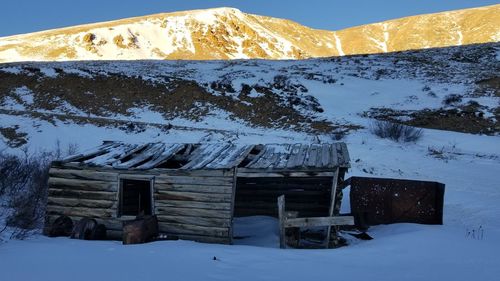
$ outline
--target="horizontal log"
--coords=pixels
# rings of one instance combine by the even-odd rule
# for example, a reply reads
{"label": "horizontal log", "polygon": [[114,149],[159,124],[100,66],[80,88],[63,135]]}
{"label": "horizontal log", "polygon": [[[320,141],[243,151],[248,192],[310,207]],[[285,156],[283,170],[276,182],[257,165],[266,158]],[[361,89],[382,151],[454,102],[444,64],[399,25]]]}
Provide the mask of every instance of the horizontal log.
{"label": "horizontal log", "polygon": [[173,170],[159,169],[155,169],[158,170],[160,175],[164,176],[173,177],[177,176],[198,177],[233,177],[233,169],[219,170],[184,170],[179,169]]}
{"label": "horizontal log", "polygon": [[241,189],[237,189],[236,196],[239,197],[251,196],[260,197],[262,196],[265,197],[280,195],[286,194],[288,198],[288,196],[308,197],[325,197],[330,199],[330,192],[326,190],[302,190],[298,189],[278,190],[262,190],[264,189],[257,190]]}
{"label": "horizontal log", "polygon": [[329,183],[331,184],[333,177],[295,177],[291,178],[281,177],[238,177],[236,181],[240,184],[250,183],[259,184],[272,184],[270,183],[283,184],[285,183],[290,184],[306,184],[325,183]]}
{"label": "horizontal log", "polygon": [[72,198],[100,200],[116,200],[117,196],[116,192],[87,191],[83,190],[67,189],[63,189],[49,188],[48,193],[49,197],[55,197]]}
{"label": "horizontal log", "polygon": [[[269,216],[276,217],[277,219],[278,213],[278,209],[276,208],[275,210],[269,209],[235,209],[234,212],[234,217],[260,216]],[[300,211],[299,214],[300,216],[309,217],[321,217],[327,215],[328,215],[328,209],[327,209],[320,212],[318,211]]]}
{"label": "horizontal log", "polygon": [[[286,206],[287,210],[293,211],[300,210],[319,210],[328,209],[330,205],[328,202],[323,204],[319,203],[310,203],[312,204],[302,202],[298,203],[292,202],[286,202]],[[266,209],[270,208],[273,209],[277,208],[275,203],[271,202],[251,201],[236,201],[235,208],[248,209]]]}
{"label": "horizontal log", "polygon": [[199,209],[191,208],[169,207],[163,207],[155,206],[155,214],[166,214],[176,216],[176,215],[181,216],[195,216],[209,218],[231,218],[231,211],[227,210],[213,210]]}
{"label": "horizontal log", "polygon": [[91,200],[87,199],[69,198],[48,197],[47,200],[47,205],[62,206],[71,207],[75,207],[108,208],[112,208],[115,203],[115,201],[107,200]]}
{"label": "horizontal log", "polygon": [[231,177],[201,177],[179,176],[166,176],[162,175],[155,178],[155,183],[174,184],[179,184],[202,185],[221,185],[232,186],[233,178]]}
{"label": "horizontal log", "polygon": [[155,179],[155,175],[141,174],[134,174],[130,173],[132,174],[119,174],[119,179],[122,180],[131,180],[146,181],[150,181],[154,179]]}
{"label": "horizontal log", "polygon": [[[230,170],[186,170],[174,169],[156,168],[151,169],[143,170],[138,169],[120,170],[119,173],[122,174],[140,174],[157,176],[168,177],[174,177],[178,176],[183,177],[232,177],[234,171]],[[98,170],[103,170],[102,168]],[[106,171],[106,168],[103,169]]]}
{"label": "horizontal log", "polygon": [[118,172],[104,172],[93,170],[82,170],[72,169],[54,168],[49,169],[49,177],[61,178],[72,179],[89,180],[112,181],[116,181],[118,177]]}
{"label": "horizontal log", "polygon": [[286,219],[284,223],[285,227],[317,227],[321,226],[342,225],[354,225],[354,216],[335,216],[333,217],[320,217],[300,218]]}
{"label": "horizontal log", "polygon": [[159,183],[155,182],[155,188],[158,190],[172,191],[187,192],[210,193],[232,193],[232,185],[203,185],[177,184],[173,184]]}
{"label": "horizontal log", "polygon": [[229,237],[229,229],[221,227],[211,227],[199,226],[184,224],[169,223],[163,222],[158,222],[160,232],[170,234],[178,234],[197,235],[217,237]]}
{"label": "horizontal log", "polygon": [[294,195],[284,192],[283,193],[279,193],[266,195],[262,195],[258,193],[251,195],[243,195],[237,194],[235,198],[235,202],[258,202],[269,203],[276,200],[280,195],[285,195],[289,198],[286,199],[292,203],[315,204],[319,203],[320,204],[327,203],[328,205],[331,199],[326,196],[318,196],[320,195],[309,196],[305,195],[303,196],[292,194]]}
{"label": "horizontal log", "polygon": [[159,215],[157,216],[159,223],[166,223],[183,224],[199,226],[216,227],[224,227],[226,228],[231,226],[231,222],[230,219],[212,218],[195,217],[181,216]]}
{"label": "horizontal log", "polygon": [[242,171],[238,170],[237,175],[237,177],[251,178],[274,177],[282,178],[293,177],[333,177],[334,172],[313,172],[315,171],[307,172],[285,172],[287,171],[281,172],[258,172]]}
{"label": "horizontal log", "polygon": [[212,210],[227,210],[229,211],[231,207],[230,203],[217,203],[203,202],[191,201],[169,200],[155,200],[155,206],[160,207],[171,207],[192,208]]}
{"label": "horizontal log", "polygon": [[115,212],[114,210],[101,208],[97,208],[75,207],[64,207],[60,206],[48,205],[46,211],[48,215],[59,215],[78,216],[82,217],[103,218],[112,218]]}
{"label": "horizontal log", "polygon": [[331,182],[301,184],[299,183],[264,183],[260,184],[250,183],[243,183],[237,182],[237,190],[265,190],[280,191],[294,189],[299,189],[315,191],[329,191],[332,185]]}
{"label": "horizontal log", "polygon": [[192,201],[210,202],[217,203],[230,203],[232,195],[231,193],[224,194],[206,193],[182,192],[167,191],[161,190],[156,190],[154,196],[155,200],[169,200]]}
{"label": "horizontal log", "polygon": [[64,189],[68,188],[80,190],[99,191],[103,191],[116,192],[118,189],[118,185],[116,181],[102,181],[92,180],[70,179],[64,178],[50,177],[48,183],[50,188],[55,188]]}

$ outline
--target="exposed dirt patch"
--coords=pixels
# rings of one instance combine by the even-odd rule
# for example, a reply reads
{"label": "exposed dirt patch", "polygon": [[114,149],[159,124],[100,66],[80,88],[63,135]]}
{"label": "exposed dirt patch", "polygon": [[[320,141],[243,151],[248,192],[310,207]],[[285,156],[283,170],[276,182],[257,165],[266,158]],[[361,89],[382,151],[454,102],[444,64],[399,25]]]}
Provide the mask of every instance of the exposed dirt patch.
{"label": "exposed dirt patch", "polygon": [[[456,131],[465,133],[494,135],[500,133],[500,125],[497,121],[500,114],[496,118],[490,117],[485,117],[483,112],[479,110],[479,106],[473,103],[467,105],[459,106],[456,108],[447,109],[443,108],[435,109],[426,109],[417,111],[401,110],[395,110],[387,108],[373,108],[369,111],[362,114],[365,117],[405,124],[411,126],[433,129]],[[497,107],[497,112],[500,112]]]}
{"label": "exposed dirt patch", "polygon": [[164,76],[154,82],[144,79],[140,76],[134,77],[111,73],[105,75],[92,73],[93,79],[60,71],[56,77],[46,77],[38,69],[24,68],[23,73],[19,74],[0,72],[0,101],[4,96],[11,95],[14,89],[24,86],[34,93],[33,102],[27,109],[32,110],[45,110],[61,113],[74,114],[75,109],[82,114],[110,117],[118,115],[131,116],[135,113],[131,109],[149,109],[160,113],[167,120],[179,117],[197,121],[214,111],[221,109],[229,113],[231,118],[237,118],[247,122],[251,125],[270,128],[288,128],[292,127],[298,130],[324,133],[332,131],[340,127],[325,120],[315,120],[313,114],[307,114],[308,109],[311,113],[323,110],[312,96],[297,95],[297,91],[306,91],[298,85],[290,85],[280,80],[281,94],[277,95],[266,85],[255,85],[251,87],[261,94],[257,97],[251,97],[242,92],[238,95],[233,95],[234,89],[225,88],[219,84],[215,85],[218,94],[210,93],[201,85],[193,81]]}
{"label": "exposed dirt patch", "polygon": [[6,140],[7,138],[7,145],[13,148],[16,148],[21,146],[27,143],[28,142],[27,133],[17,131],[19,130],[19,125],[14,125],[16,126],[6,127],[0,127],[0,133]]}

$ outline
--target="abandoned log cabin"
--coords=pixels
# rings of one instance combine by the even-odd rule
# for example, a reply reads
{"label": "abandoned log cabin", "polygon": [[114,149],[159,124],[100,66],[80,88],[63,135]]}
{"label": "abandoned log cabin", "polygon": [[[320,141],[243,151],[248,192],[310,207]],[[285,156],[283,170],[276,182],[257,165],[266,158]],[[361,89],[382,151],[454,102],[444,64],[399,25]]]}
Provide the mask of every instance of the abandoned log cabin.
{"label": "abandoned log cabin", "polygon": [[[345,173],[349,166],[349,156],[345,143],[321,144],[277,144],[253,145],[222,143],[186,144],[149,143],[140,145],[116,142],[105,142],[100,146],[83,153],[53,163],[50,170],[49,189],[46,218],[46,226],[51,224],[59,215],[66,215],[75,220],[90,216],[106,226],[109,238],[122,239],[122,221],[132,219],[138,214],[157,215],[160,233],[194,241],[231,244],[233,239],[233,217],[259,215],[278,216],[277,198],[284,193],[287,201],[287,209],[299,212],[300,216],[328,216],[330,211],[332,186],[342,185]],[[341,197],[337,196],[335,207],[337,214]]]}

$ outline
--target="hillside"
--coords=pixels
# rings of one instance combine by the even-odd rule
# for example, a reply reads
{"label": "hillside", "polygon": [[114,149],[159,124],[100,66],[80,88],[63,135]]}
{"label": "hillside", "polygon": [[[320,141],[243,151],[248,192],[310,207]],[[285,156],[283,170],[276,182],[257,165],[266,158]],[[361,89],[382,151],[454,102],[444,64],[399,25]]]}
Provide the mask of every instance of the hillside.
{"label": "hillside", "polygon": [[396,53],[298,61],[210,61],[206,62],[158,61],[119,61],[4,64],[0,66],[0,132],[13,147],[31,143],[30,139],[49,137],[51,146],[55,140],[46,134],[54,130],[61,133],[68,127],[116,128],[134,138],[152,127],[160,139],[171,133],[171,128],[192,131],[192,127],[201,128],[195,137],[212,132],[235,136],[233,131],[260,134],[267,130],[277,135],[282,131],[320,135],[341,135],[369,126],[369,118],[402,122],[413,126],[478,134],[497,135],[500,131],[499,121],[500,117],[498,74],[500,70],[498,59],[499,43]]}
{"label": "hillside", "polygon": [[493,42],[500,41],[500,5],[415,16],[355,27],[337,31],[314,30],[292,21],[244,13],[234,8],[221,8],[160,14],[64,28],[0,38],[0,62],[29,61],[106,60],[171,59],[202,60],[252,59],[298,59],[372,53],[381,53],[397,51]]}

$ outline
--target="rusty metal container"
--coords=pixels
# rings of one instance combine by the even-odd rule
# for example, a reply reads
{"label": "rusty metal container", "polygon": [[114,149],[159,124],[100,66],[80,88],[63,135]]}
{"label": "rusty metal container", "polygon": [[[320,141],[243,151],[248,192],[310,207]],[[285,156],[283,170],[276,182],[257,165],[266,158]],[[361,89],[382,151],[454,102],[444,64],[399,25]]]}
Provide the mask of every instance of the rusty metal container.
{"label": "rusty metal container", "polygon": [[371,225],[407,222],[411,223],[432,224],[443,224],[443,206],[445,186],[444,184],[437,182],[383,178],[359,177],[352,177],[349,179],[351,188],[350,193],[350,199],[351,211],[355,218],[356,227],[365,228]]}

